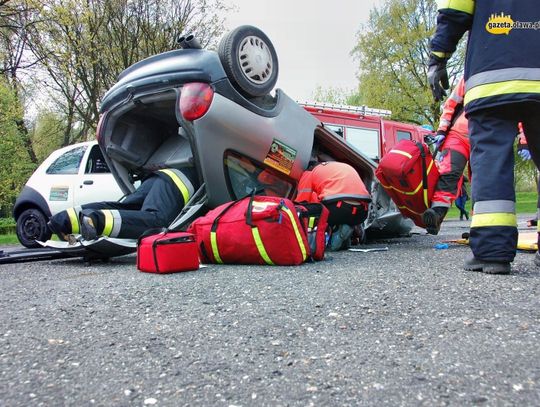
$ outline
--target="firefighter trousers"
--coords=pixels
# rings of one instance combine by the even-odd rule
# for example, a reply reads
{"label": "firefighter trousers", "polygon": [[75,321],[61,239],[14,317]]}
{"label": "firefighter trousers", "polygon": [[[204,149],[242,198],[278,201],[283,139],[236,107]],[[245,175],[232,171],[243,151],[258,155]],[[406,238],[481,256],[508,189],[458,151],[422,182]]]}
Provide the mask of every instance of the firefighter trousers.
{"label": "firefighter trousers", "polygon": [[518,235],[515,207],[514,172],[514,153],[513,148],[518,126],[518,122],[522,122],[533,160],[538,169],[540,162],[540,103],[532,102],[521,102],[477,110],[468,114],[471,149],[470,161],[474,180],[471,184],[474,206],[470,234],[470,246],[475,257],[479,260],[509,262],[515,258]]}

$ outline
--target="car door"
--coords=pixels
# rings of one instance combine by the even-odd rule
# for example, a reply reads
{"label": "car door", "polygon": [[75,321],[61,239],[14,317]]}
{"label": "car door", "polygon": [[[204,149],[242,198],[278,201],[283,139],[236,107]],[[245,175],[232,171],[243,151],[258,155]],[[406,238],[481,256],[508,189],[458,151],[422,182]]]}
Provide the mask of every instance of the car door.
{"label": "car door", "polygon": [[88,148],[88,145],[77,145],[64,152],[59,156],[46,168],[45,173],[40,179],[36,188],[40,190],[46,199],[53,214],[74,206],[75,191],[79,184],[79,174],[82,163]]}
{"label": "car door", "polygon": [[74,189],[74,201],[75,205],[80,205],[92,202],[109,201],[117,201],[123,194],[108,167],[99,147],[96,143],[87,150],[83,158],[82,164],[79,169],[79,177]]}

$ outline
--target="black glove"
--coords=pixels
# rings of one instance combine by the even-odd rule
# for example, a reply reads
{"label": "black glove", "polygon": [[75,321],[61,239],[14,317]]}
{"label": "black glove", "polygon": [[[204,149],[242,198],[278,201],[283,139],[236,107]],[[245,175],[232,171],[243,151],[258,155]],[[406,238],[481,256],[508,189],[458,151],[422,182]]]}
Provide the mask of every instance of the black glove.
{"label": "black glove", "polygon": [[447,71],[446,67],[447,59],[438,57],[432,54],[428,63],[428,72],[427,76],[432,92],[435,101],[441,101],[446,95],[445,89],[449,89],[449,84]]}

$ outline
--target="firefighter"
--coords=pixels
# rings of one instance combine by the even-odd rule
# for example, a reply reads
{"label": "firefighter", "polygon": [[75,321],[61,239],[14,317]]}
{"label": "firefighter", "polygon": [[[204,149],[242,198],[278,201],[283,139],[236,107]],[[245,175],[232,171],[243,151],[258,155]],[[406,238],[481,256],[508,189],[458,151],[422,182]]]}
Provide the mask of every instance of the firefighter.
{"label": "firefighter", "polygon": [[463,102],[465,91],[465,84],[462,77],[444,105],[443,110],[435,138],[435,142],[438,152],[435,159],[440,175],[432,199],[431,207],[424,212],[422,216],[427,232],[434,235],[438,234],[440,226],[452,203],[456,198],[461,186],[463,173],[469,159],[470,149],[468,134],[468,123],[463,110]]}
{"label": "firefighter", "polygon": [[497,274],[510,274],[512,262],[515,256],[518,236],[515,206],[513,143],[518,122],[522,121],[525,132],[529,137],[529,148],[536,167],[540,166],[540,117],[540,33],[526,22],[540,21],[540,8],[537,0],[499,0],[485,1],[463,0],[440,0],[436,30],[431,42],[431,55],[428,64],[428,81],[436,100],[441,100],[448,86],[446,64],[464,33],[469,30],[465,68],[465,110],[469,123],[469,131],[471,146],[471,166],[474,177],[472,184],[472,198],[474,203],[470,234],[470,244],[473,255],[465,261],[464,269]]}
{"label": "firefighter", "polygon": [[297,194],[295,200],[299,202],[308,202],[321,203],[329,209],[328,225],[332,227],[332,234],[329,245],[330,250],[348,249],[355,225],[361,227],[368,214],[368,206],[371,201],[371,196],[358,173],[353,167],[345,163],[333,161],[320,162],[311,162],[309,167],[302,175],[299,181]]}
{"label": "firefighter", "polygon": [[136,239],[146,230],[153,228],[168,226],[176,217],[195,191],[195,172],[191,169],[164,169],[153,173],[143,181],[137,190],[120,201],[116,202],[99,202],[87,204],[60,212],[52,217],[48,223],[50,230],[64,240],[71,234],[81,234],[84,240],[92,240],[100,236],[106,236],[115,238]]}

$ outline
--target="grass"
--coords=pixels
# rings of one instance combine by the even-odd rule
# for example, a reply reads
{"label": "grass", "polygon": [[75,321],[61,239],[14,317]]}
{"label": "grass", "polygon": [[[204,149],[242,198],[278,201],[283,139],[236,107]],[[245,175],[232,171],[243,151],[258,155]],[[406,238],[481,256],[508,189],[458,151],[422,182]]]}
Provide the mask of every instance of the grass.
{"label": "grass", "polygon": [[[516,212],[519,214],[536,214],[537,210],[537,192],[516,192]],[[459,218],[459,209],[452,205],[448,213],[447,218]],[[466,207],[467,211],[471,212],[471,200],[467,200]]]}

